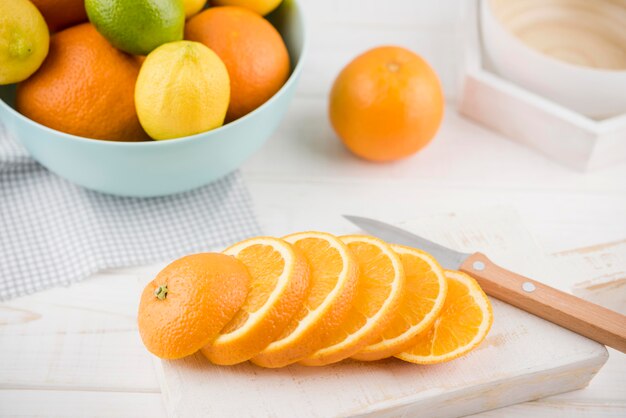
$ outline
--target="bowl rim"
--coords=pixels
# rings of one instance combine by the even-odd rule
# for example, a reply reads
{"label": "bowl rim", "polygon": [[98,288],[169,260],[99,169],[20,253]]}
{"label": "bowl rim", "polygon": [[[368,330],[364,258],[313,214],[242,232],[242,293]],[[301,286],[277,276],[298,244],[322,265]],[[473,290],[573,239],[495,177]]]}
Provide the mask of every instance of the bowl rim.
{"label": "bowl rim", "polygon": [[110,147],[168,147],[184,143],[195,141],[234,128],[238,125],[270,105],[293,84],[296,83],[297,79],[302,71],[304,58],[308,50],[309,44],[308,25],[299,0],[290,0],[295,6],[296,16],[299,18],[302,29],[302,45],[299,57],[288,79],[275,94],[270,97],[267,101],[249,113],[233,121],[214,129],[192,135],[164,140],[135,141],[134,142],[97,139],[79,136],[67,133],[48,127],[33,120],[25,116],[9,105],[2,99],[0,99],[0,105],[19,119],[38,128],[56,135],[59,139],[91,144],[95,146]]}

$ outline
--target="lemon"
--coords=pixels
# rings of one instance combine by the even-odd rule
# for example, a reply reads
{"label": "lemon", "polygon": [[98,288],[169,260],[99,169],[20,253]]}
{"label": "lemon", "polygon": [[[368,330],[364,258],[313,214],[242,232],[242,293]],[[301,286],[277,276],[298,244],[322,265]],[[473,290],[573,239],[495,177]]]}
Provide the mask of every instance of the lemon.
{"label": "lemon", "polygon": [[212,3],[213,5],[224,6],[237,6],[246,8],[264,16],[268,14],[278,7],[281,4],[282,0],[213,0]]}
{"label": "lemon", "polygon": [[226,67],[217,54],[201,43],[186,41],[179,41],[162,45],[148,55],[141,68],[135,87],[135,104],[139,120],[144,129],[153,139],[162,140],[197,134],[219,127],[223,124],[230,98],[230,81]]}
{"label": "lemon", "polygon": [[185,20],[185,15],[182,0],[85,0],[86,11],[90,21],[103,36],[114,46],[126,52],[137,55],[145,55],[164,43],[182,40]]}
{"label": "lemon", "polygon": [[184,11],[185,13],[185,17],[188,18],[198,13],[204,7],[207,2],[207,0],[183,0]]}
{"label": "lemon", "polygon": [[15,0],[7,1],[1,0],[0,5],[0,84],[9,84],[23,81],[35,72],[40,66],[47,55],[49,47],[49,37],[48,28],[42,16],[36,7],[29,0]]}

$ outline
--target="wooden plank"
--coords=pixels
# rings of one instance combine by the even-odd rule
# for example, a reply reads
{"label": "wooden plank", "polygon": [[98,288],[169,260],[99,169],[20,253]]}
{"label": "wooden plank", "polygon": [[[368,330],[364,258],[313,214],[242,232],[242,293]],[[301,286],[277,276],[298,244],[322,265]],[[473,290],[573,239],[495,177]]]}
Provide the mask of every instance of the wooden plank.
{"label": "wooden plank", "polygon": [[615,350],[609,348],[609,359],[592,380],[590,384],[585,389],[560,394],[549,398],[545,398],[546,402],[581,404],[596,404],[601,405],[608,404],[616,406],[621,405],[624,410],[626,416],[626,355]]}
{"label": "wooden plank", "polygon": [[[495,408],[584,387],[607,359],[607,352],[603,346],[493,299],[495,321],[491,332],[481,347],[460,361],[427,367],[412,365],[393,359],[374,363],[345,362],[321,368],[311,368],[295,365],[276,370],[263,369],[247,363],[231,367],[212,366],[200,355],[177,361],[157,361],[166,408],[169,416],[251,416],[256,415],[291,416],[296,409],[300,415],[313,417],[366,415],[393,416],[428,411],[429,416],[457,416]],[[403,224],[429,238],[462,250],[482,250],[503,265],[527,275],[539,278],[553,275],[549,264],[520,224],[518,217],[512,211],[497,210],[488,216],[481,212],[430,217]]]}
{"label": "wooden plank", "polygon": [[[286,234],[295,230],[326,229],[337,232],[350,232],[351,225],[339,216],[343,213],[367,216],[391,222],[427,215],[446,209],[482,210],[486,207],[506,204],[517,208],[524,216],[525,224],[529,226],[546,252],[552,252],[605,240],[612,241],[626,236],[626,223],[619,223],[618,219],[626,210],[626,193],[620,196],[600,198],[593,195],[507,189],[495,187],[479,190],[464,186],[446,186],[388,182],[380,183],[376,180],[339,183],[327,182],[311,183],[307,188],[302,187],[303,178],[283,182],[251,176],[247,179],[254,187],[252,194],[258,205],[259,219],[266,232],[278,235]],[[562,280],[567,286],[566,291],[572,285],[566,276],[555,280]],[[572,207],[581,207],[579,214],[569,213]],[[588,205],[589,198],[597,200],[598,205]],[[549,209],[538,206],[539,201]],[[278,210],[284,206],[291,210]]]}
{"label": "wooden plank", "polygon": [[23,417],[51,417],[55,416],[68,418],[97,417],[107,418],[111,417],[122,418],[152,417],[157,418],[165,416],[160,393],[96,392],[90,391],[34,390],[0,390],[0,416]]}
{"label": "wooden plank", "polygon": [[[102,274],[70,288],[56,288],[0,305],[0,388],[19,388],[97,390],[133,390],[145,392],[159,392],[150,358],[139,338],[136,323],[136,311],[141,287],[136,274],[121,272],[117,274]],[[141,280],[145,280],[145,276],[140,274]],[[136,269],[141,274],[144,269]]]}
{"label": "wooden plank", "polygon": [[613,404],[607,403],[604,404],[572,401],[564,402],[549,400],[541,400],[519,404],[504,408],[493,410],[470,416],[467,418],[523,418],[543,416],[550,417],[585,418],[593,417],[614,418],[624,418],[624,403]]}
{"label": "wooden plank", "polygon": [[554,255],[555,261],[563,271],[569,272],[570,278],[574,283],[572,289],[573,293],[581,297],[626,315],[626,239],[616,242],[579,249],[560,252]]}

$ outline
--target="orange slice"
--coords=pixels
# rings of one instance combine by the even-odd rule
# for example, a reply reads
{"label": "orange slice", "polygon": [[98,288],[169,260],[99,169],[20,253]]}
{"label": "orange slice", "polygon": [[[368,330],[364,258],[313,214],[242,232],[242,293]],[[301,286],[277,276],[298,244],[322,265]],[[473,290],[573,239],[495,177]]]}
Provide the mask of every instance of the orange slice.
{"label": "orange slice", "polygon": [[301,253],[294,250],[290,244],[281,239],[266,237],[258,237],[235,244],[222,253],[233,256],[244,264],[251,276],[250,289],[244,304],[227,325],[221,330],[220,334],[213,342],[202,349],[202,353],[213,363],[223,365],[231,365],[246,361],[257,354],[278,337],[294,315],[301,307],[307,292],[309,271],[307,262]]}
{"label": "orange slice", "polygon": [[352,357],[359,360],[372,361],[392,356],[412,346],[412,339],[431,325],[436,319],[443,307],[447,292],[447,283],[443,270],[435,259],[429,254],[418,249],[397,245],[391,245],[392,249],[400,256],[405,274],[405,292],[394,317],[382,333],[374,342],[364,348]]}
{"label": "orange slice", "polygon": [[357,292],[346,320],[325,339],[323,347],[299,362],[304,365],[319,366],[337,362],[353,355],[376,339],[395,316],[397,306],[403,296],[405,288],[405,276],[400,257],[384,242],[374,237],[358,235],[340,237],[355,255],[359,263],[360,273],[357,288]]}
{"label": "orange slice", "polygon": [[252,362],[260,366],[273,368],[280,367],[299,361],[321,347],[324,336],[334,329],[342,322],[349,310],[354,296],[358,277],[358,264],[346,245],[335,236],[320,232],[302,232],[283,237],[286,241],[302,252],[307,260],[310,268],[308,295],[302,308],[297,312],[278,339],[270,344],[260,353],[252,358]]}
{"label": "orange slice", "polygon": [[485,338],[493,322],[493,315],[491,305],[488,298],[475,280],[463,272],[445,270],[445,275],[448,282],[448,291],[443,308],[439,316],[428,330],[414,338],[412,347],[395,356],[403,360],[418,364],[433,364],[449,361],[467,353],[479,345]]}

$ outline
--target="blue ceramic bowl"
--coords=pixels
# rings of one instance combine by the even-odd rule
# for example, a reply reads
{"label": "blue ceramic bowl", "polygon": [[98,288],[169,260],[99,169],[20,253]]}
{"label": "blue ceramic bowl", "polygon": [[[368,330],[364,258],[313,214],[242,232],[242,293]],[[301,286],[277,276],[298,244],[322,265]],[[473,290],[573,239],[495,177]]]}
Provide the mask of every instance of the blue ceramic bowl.
{"label": "blue ceramic bowl", "polygon": [[183,192],[209,183],[233,171],[262,146],[274,131],[282,118],[293,96],[302,68],[303,55],[305,51],[305,30],[302,12],[295,0],[284,0],[281,6],[268,17],[281,34],[288,48],[292,62],[292,73],[286,83],[271,99],[251,113],[218,129],[196,135],[170,140],[130,143],[96,140],[71,135],[48,128],[25,117],[14,110],[15,85],[0,86],[0,118],[10,133],[21,142],[36,160],[53,172],[77,184],[96,191],[117,195],[141,197],[160,196]]}

